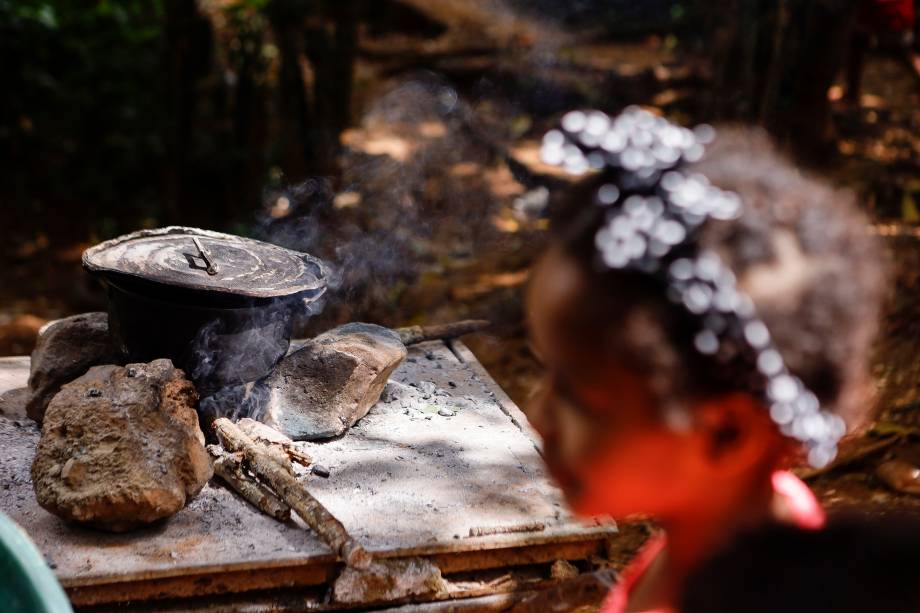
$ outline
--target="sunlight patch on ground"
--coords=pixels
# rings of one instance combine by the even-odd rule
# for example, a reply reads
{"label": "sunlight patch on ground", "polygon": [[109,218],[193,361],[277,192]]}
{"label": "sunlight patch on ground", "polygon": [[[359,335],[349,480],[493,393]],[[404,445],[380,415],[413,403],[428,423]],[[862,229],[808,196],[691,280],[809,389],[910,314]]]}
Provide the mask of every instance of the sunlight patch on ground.
{"label": "sunlight patch on ground", "polygon": [[448,171],[450,176],[460,178],[474,176],[482,171],[482,166],[474,162],[460,162],[451,166]]}
{"label": "sunlight patch on ground", "polygon": [[529,276],[529,269],[524,269],[519,271],[491,273],[481,275],[471,283],[454,287],[451,291],[453,298],[460,300],[471,300],[496,290],[501,289],[521,286],[526,282]]}
{"label": "sunlight patch on ground", "polygon": [[346,191],[340,193],[335,196],[333,204],[336,209],[343,209],[353,207],[360,205],[362,201],[362,197],[361,193],[354,191]]}

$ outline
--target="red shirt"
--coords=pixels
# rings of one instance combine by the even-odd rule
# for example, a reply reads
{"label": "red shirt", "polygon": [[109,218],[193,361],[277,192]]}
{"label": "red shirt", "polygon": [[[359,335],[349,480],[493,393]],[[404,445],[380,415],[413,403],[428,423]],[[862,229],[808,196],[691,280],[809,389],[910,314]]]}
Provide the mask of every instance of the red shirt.
{"label": "red shirt", "polygon": [[[783,518],[803,529],[819,529],[825,525],[826,519],[825,513],[809,488],[790,471],[776,471],[772,477],[772,484],[777,500],[781,502]],[[663,551],[666,545],[666,534],[660,533],[650,538],[638,553],[631,563],[621,574],[620,580],[608,595],[600,613],[625,613],[630,594],[637,583],[654,561]],[[670,609],[646,610],[642,613],[677,613]]]}

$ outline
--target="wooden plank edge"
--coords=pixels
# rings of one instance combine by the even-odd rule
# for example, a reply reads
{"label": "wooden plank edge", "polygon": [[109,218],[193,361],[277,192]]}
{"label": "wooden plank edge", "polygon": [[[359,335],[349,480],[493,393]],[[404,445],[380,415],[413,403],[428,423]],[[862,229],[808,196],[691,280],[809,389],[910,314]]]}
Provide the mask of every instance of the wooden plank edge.
{"label": "wooden plank edge", "polygon": [[[611,522],[594,525],[569,525],[561,529],[550,526],[543,532],[500,534],[477,537],[464,537],[436,543],[392,549],[380,549],[368,548],[373,556],[381,559],[394,558],[446,556],[487,551],[505,552],[516,548],[571,544],[610,539],[618,535],[617,525]],[[200,576],[221,573],[263,571],[270,572],[274,570],[337,563],[335,557],[329,552],[306,557],[290,557],[282,559],[259,559],[229,564],[204,564],[197,566],[181,568],[174,566],[130,573],[103,573],[69,578],[58,574],[58,579],[65,588],[89,587],[106,584],[129,584],[139,582],[165,580],[191,575]]]}
{"label": "wooden plank edge", "polygon": [[530,424],[525,415],[509,396],[505,393],[471,351],[464,343],[456,338],[445,342],[461,363],[466,364],[490,389],[494,393],[496,401],[503,412],[508,416],[511,421],[533,444],[542,457],[542,438]]}
{"label": "wooden plank edge", "polygon": [[[317,586],[329,584],[338,574],[342,564],[327,562],[322,564],[277,568],[256,568],[243,570],[219,569],[177,576],[117,582],[93,585],[65,586],[65,591],[74,606],[88,606],[143,601],[177,599],[211,595],[234,594],[263,590]],[[427,556],[445,574],[547,563],[560,559],[583,560],[595,555],[603,555],[606,549],[607,538],[568,543],[549,543],[537,546],[523,546],[481,551],[476,550]]]}
{"label": "wooden plank edge", "polygon": [[[358,605],[329,602],[325,588],[296,588],[266,592],[197,597],[167,601],[131,602],[130,609],[141,612],[172,613],[223,613],[227,611],[245,611],[249,613],[292,613],[306,611],[326,612],[341,611],[374,611],[380,613],[486,613],[501,611],[513,611],[517,613],[542,613],[560,601],[559,594],[572,592],[574,587],[581,595],[580,600],[584,600],[585,592],[594,587],[592,601],[599,605],[614,581],[613,571],[601,569],[582,573],[573,579],[559,580],[548,579],[519,581],[509,577],[509,581],[487,582],[478,587],[450,585],[447,593],[388,602],[366,603]],[[123,605],[78,606],[78,612],[97,613],[125,610]],[[449,585],[455,578],[445,577]],[[580,588],[578,584],[588,585],[588,589]],[[470,584],[468,578],[460,583]]]}

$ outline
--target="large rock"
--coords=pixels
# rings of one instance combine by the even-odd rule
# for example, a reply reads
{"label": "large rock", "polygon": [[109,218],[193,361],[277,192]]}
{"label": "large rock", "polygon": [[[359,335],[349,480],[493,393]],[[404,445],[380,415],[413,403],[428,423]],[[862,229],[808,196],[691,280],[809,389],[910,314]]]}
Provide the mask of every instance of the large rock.
{"label": "large rock", "polygon": [[39,505],[60,517],[112,531],[129,530],[174,514],[202,489],[213,473],[195,411],[197,394],[191,382],[165,358],[146,364],[133,364],[123,367],[112,365],[97,366],[61,389],[48,406],[31,471],[33,485]]}
{"label": "large rock", "polygon": [[41,424],[47,405],[63,385],[84,374],[91,366],[122,363],[119,354],[111,342],[108,329],[107,314],[102,312],[90,312],[52,321],[40,329],[36,347],[32,354],[29,383],[31,394],[26,406],[26,414]]}
{"label": "large rock", "polygon": [[264,422],[295,440],[313,440],[341,435],[366,414],[379,398],[391,373],[406,356],[406,350],[397,333],[387,328],[371,324],[352,323],[331,330],[305,343],[303,347],[283,358],[262,384],[267,389]]}

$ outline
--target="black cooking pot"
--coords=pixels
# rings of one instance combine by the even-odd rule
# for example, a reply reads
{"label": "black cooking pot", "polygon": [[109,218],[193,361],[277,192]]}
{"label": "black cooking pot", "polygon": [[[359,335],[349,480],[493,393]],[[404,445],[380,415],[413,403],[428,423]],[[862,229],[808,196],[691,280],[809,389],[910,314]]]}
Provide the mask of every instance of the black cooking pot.
{"label": "black cooking pot", "polygon": [[129,362],[143,362],[166,357],[185,370],[204,396],[222,388],[260,379],[287,352],[294,318],[307,312],[326,291],[328,267],[318,258],[259,241],[192,228],[169,227],[132,233],[100,244],[83,252],[84,269],[101,279],[108,289],[110,334]]}

